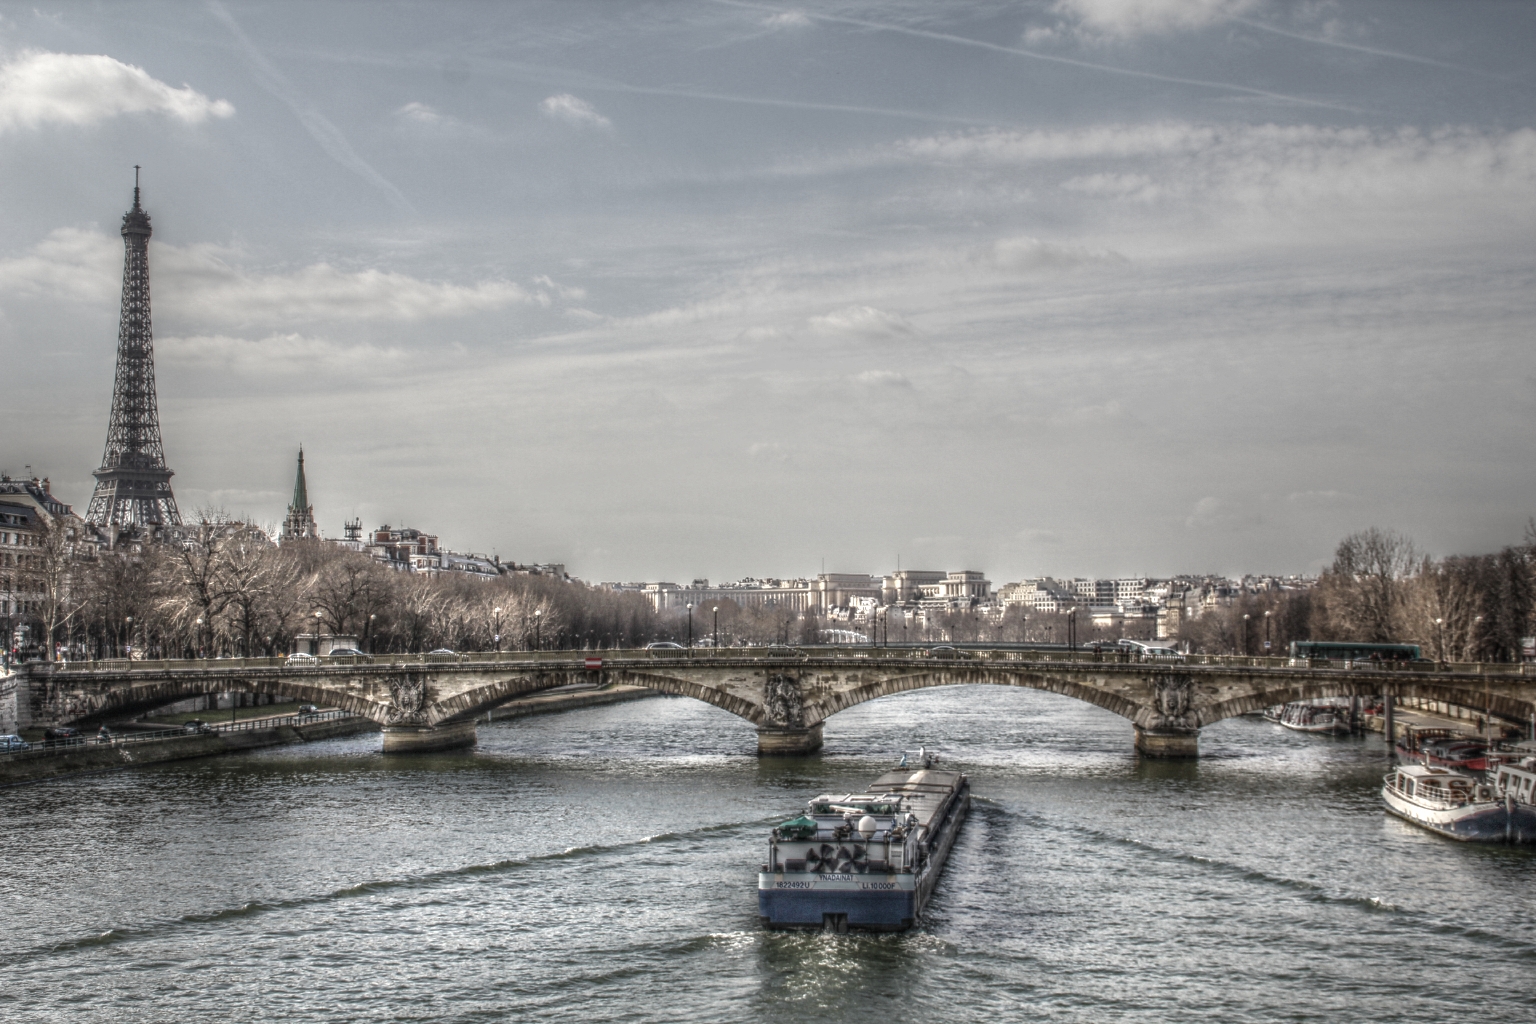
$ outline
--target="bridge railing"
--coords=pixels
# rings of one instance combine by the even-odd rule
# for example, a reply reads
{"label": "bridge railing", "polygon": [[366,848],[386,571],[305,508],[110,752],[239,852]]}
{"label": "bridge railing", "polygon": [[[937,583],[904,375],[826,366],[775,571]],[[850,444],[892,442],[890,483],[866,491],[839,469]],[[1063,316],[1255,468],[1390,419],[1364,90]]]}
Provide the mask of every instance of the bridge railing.
{"label": "bridge railing", "polygon": [[589,659],[599,659],[605,668],[648,663],[684,663],[697,660],[787,663],[806,659],[871,660],[1000,661],[1033,663],[1182,665],[1269,670],[1291,668],[1400,672],[1448,672],[1502,676],[1536,675],[1536,667],[1528,663],[1488,663],[1380,662],[1316,659],[1298,663],[1287,657],[1194,654],[1178,656],[1158,656],[1120,650],[1091,651],[1045,648],[926,645],[910,644],[902,646],[774,646],[730,648],[512,651],[444,654],[381,654],[294,661],[287,658],[162,659],[142,660],[111,659],[54,664],[54,671],[69,674],[136,672],[215,672],[221,675],[250,669],[291,671],[297,674],[329,669],[346,670],[362,665],[473,669],[498,664],[516,665],[547,664],[565,669],[585,666]]}

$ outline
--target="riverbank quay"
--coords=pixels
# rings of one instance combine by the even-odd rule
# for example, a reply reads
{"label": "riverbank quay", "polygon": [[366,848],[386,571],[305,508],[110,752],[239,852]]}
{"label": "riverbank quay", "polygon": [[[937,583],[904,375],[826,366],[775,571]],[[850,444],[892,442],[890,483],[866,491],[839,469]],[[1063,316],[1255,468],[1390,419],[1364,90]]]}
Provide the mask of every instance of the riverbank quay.
{"label": "riverbank quay", "polygon": [[519,718],[624,702],[659,696],[661,692],[641,686],[621,684],[606,686],[578,684],[517,698],[491,710],[487,715],[490,721]]}
{"label": "riverbank quay", "polygon": [[219,755],[295,743],[312,742],[379,730],[381,726],[362,716],[333,712],[326,714],[296,716],[208,728],[193,732],[170,730],[128,733],[103,743],[94,736],[83,737],[81,742],[60,746],[36,746],[33,750],[5,755],[0,761],[0,787],[22,785],[66,776],[103,772],[159,763]]}
{"label": "riverbank quay", "polygon": [[[41,781],[62,776],[108,771],[150,764],[233,753],[264,747],[316,741],[381,730],[379,724],[360,716],[331,711],[317,714],[274,716],[206,726],[197,733],[171,729],[143,732],[142,727],[119,733],[113,742],[103,744],[89,734],[79,743],[61,747],[37,746],[34,750],[0,758],[0,787]],[[581,684],[516,699],[490,712],[493,720],[513,719],[626,702],[660,695],[646,687],[623,685],[604,687]]]}
{"label": "riverbank quay", "polygon": [[[1460,715],[1447,714],[1438,710],[1434,711],[1400,708],[1393,709],[1393,743],[1404,740],[1411,730],[1421,732],[1431,729],[1443,729],[1453,734],[1473,738],[1487,738],[1486,720]],[[1362,724],[1365,730],[1384,734],[1388,725],[1385,715],[1373,714],[1362,716]],[[1502,721],[1496,724],[1499,739],[1518,738],[1518,727]]]}

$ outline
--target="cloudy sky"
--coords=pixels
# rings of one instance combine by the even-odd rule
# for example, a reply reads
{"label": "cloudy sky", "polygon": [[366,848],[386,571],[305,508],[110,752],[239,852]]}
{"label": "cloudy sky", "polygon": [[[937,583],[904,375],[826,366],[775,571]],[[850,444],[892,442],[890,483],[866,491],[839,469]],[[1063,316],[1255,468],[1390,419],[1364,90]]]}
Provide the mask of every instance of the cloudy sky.
{"label": "cloudy sky", "polygon": [[1316,570],[1343,534],[1371,525],[1402,529],[1434,553],[1474,552],[1517,541],[1536,506],[1536,4],[1246,0],[1039,0],[1035,2],[559,3],[0,4],[0,469],[49,475],[65,500],[86,504],[107,428],[121,276],[120,222],[140,163],[148,212],[161,421],[181,509],[215,505],[271,522],[283,515],[301,442],[321,529],[337,536],[345,519],[419,526],[454,547],[525,561],[561,560],[585,579],[685,579],[919,568],[981,567],[998,583],[1024,576]]}

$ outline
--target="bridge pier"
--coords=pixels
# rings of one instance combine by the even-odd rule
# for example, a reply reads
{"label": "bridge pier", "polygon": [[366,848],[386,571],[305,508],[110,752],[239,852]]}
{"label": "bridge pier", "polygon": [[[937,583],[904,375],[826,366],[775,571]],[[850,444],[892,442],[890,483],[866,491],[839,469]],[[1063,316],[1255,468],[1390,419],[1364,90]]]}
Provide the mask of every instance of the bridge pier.
{"label": "bridge pier", "polygon": [[773,726],[758,726],[758,756],[795,756],[809,754],[821,748],[823,744],[823,725],[819,722],[811,727],[798,729]]}
{"label": "bridge pier", "polygon": [[1134,745],[1137,753],[1144,757],[1160,759],[1190,759],[1199,757],[1199,730],[1157,730],[1144,728],[1138,725],[1135,729]]}
{"label": "bridge pier", "polygon": [[434,726],[396,725],[383,727],[383,753],[425,752],[474,747],[478,743],[475,723],[470,721]]}

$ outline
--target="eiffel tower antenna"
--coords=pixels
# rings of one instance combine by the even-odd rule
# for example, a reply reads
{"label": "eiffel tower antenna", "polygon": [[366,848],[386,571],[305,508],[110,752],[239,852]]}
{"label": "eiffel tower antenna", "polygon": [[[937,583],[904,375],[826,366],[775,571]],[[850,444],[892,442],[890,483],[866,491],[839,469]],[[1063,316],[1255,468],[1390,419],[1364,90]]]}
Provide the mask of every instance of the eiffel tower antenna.
{"label": "eiffel tower antenna", "polygon": [[121,233],[125,242],[125,263],[116,371],[111,416],[102,465],[94,474],[97,484],[87,512],[87,521],[99,526],[134,527],[178,526],[182,522],[169,481],[173,473],[166,467],[160,433],[154,372],[147,245],[152,232],[149,218],[140,205],[139,168],[136,164],[133,208],[124,215]]}

